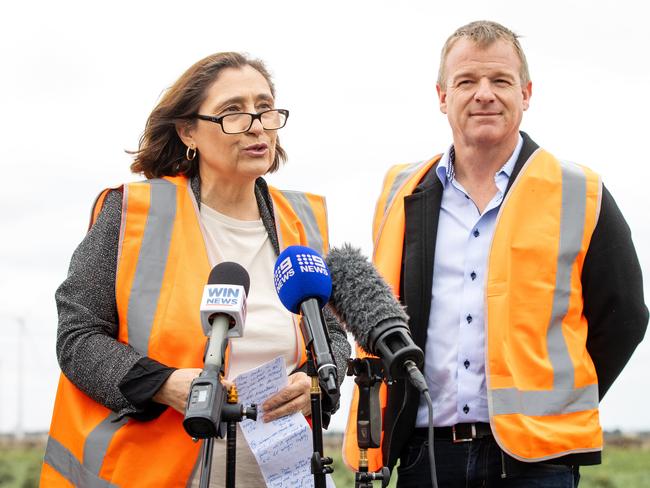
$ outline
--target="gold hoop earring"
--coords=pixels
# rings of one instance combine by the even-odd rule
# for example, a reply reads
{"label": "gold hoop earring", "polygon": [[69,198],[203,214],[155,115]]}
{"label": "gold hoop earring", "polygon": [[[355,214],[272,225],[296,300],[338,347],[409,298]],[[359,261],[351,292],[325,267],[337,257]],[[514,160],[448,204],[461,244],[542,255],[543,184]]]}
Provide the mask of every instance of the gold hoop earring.
{"label": "gold hoop earring", "polygon": [[191,161],[195,159],[197,152],[197,151],[193,146],[189,146],[186,151],[186,160]]}

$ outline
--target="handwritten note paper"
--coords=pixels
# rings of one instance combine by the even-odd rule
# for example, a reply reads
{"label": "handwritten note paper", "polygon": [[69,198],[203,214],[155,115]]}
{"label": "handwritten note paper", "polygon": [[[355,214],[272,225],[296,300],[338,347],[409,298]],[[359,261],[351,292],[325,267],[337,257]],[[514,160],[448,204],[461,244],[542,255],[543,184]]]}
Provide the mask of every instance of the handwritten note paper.
{"label": "handwritten note paper", "polygon": [[[310,461],[313,450],[311,430],[303,415],[297,413],[266,423],[261,420],[264,413],[261,405],[265,400],[288,384],[284,361],[279,357],[259,367],[235,377],[240,402],[247,405],[254,402],[258,407],[258,421],[246,420],[241,423],[243,433],[259,465],[268,487],[273,488],[310,488],[314,486],[314,480],[310,468]],[[328,488],[336,488],[328,475]]]}

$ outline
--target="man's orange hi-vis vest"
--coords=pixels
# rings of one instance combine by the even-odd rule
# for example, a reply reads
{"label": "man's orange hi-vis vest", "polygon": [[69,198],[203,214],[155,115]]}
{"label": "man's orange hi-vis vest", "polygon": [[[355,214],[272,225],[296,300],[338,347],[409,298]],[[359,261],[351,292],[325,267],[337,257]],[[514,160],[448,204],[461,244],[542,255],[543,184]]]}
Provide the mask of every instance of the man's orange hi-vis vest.
{"label": "man's orange hi-vis vest", "polygon": [[[491,427],[496,440],[505,452],[518,459],[531,462],[547,460],[569,454],[602,450],[603,441],[598,412],[598,387],[595,369],[586,347],[588,325],[583,313],[581,274],[586,253],[598,219],[602,186],[599,176],[585,167],[559,161],[546,151],[538,149],[524,165],[506,196],[498,215],[488,260],[488,274],[486,284],[486,368],[488,403]],[[388,172],[376,210],[373,228],[375,265],[391,286],[395,295],[399,296],[405,224],[404,201],[439,160],[440,156],[424,163],[395,166]],[[356,386],[343,449],[346,463],[355,469],[358,465],[358,451],[356,439],[356,403],[358,398]],[[380,448],[368,451],[369,470],[375,471],[384,464]],[[382,384],[381,405],[385,409],[387,392]]]}
{"label": "man's orange hi-vis vest", "polygon": [[[199,310],[202,290],[212,266],[206,248],[198,212],[198,206],[187,179],[183,177],[167,177],[124,185],[123,204],[116,281],[116,301],[119,318],[118,340],[133,347],[142,354],[175,368],[201,368],[206,338],[202,331]],[[198,458],[200,443],[194,443],[182,427],[183,415],[168,407],[158,419],[143,422],[125,417],[117,421],[118,415],[87,396],[61,374],[41,477],[41,487],[83,487],[136,486],[177,487],[186,486]],[[328,248],[326,207],[323,197],[297,192],[283,192],[269,187],[281,249],[291,245],[307,245],[324,254]],[[305,361],[304,341],[297,326],[298,365]],[[93,214],[97,217],[108,189],[98,199]]]}

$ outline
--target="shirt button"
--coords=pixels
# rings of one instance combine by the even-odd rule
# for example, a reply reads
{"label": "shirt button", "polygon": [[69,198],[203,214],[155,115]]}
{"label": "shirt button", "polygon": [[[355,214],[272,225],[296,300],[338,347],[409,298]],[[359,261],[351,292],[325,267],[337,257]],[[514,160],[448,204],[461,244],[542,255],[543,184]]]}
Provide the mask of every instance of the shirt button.
{"label": "shirt button", "polygon": [[472,280],[475,280],[477,276],[477,275],[474,271],[472,272],[471,272],[470,276]]}
{"label": "shirt button", "polygon": [[473,319],[471,315],[467,315],[466,318],[468,324],[472,322]]}
{"label": "shirt button", "polygon": [[469,360],[466,359],[463,364],[466,370],[467,369],[468,369],[470,365],[470,364]]}
{"label": "shirt button", "polygon": [[480,234],[479,230],[477,229],[475,229],[473,233],[474,237],[478,237]]}
{"label": "shirt button", "polygon": [[463,412],[466,414],[468,414],[470,410],[469,406],[466,403],[463,408]]}

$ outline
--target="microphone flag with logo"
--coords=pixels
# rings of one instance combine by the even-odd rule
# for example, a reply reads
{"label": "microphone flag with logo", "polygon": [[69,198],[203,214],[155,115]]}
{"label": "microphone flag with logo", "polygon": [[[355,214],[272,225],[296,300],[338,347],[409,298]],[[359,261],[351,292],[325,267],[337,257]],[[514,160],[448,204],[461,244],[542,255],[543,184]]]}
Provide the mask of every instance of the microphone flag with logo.
{"label": "microphone flag with logo", "polygon": [[323,258],[311,248],[303,246],[289,246],[280,255],[276,261],[274,275],[275,287],[279,297],[284,306],[294,314],[300,314],[300,304],[309,297],[317,300],[321,308],[329,301],[332,288],[332,282],[329,271]]}
{"label": "microphone flag with logo", "polygon": [[229,319],[229,326],[227,330],[227,337],[242,337],[246,315],[246,301],[250,286],[250,278],[245,268],[234,262],[223,262],[216,265],[210,273],[207,284],[204,288],[200,308],[202,326],[205,335],[210,336],[214,320],[219,315],[226,315]]}

